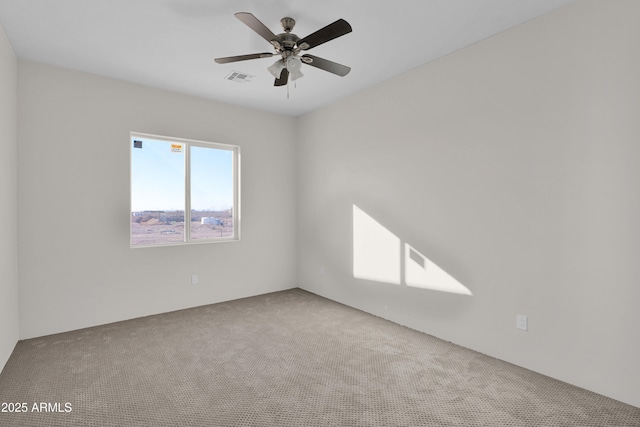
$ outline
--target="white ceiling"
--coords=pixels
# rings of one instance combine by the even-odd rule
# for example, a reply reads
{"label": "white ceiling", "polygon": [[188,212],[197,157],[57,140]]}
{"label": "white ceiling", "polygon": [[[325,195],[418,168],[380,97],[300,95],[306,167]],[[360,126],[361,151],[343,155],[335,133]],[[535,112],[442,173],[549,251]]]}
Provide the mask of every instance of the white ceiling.
{"label": "white ceiling", "polygon": [[[169,90],[288,115],[298,116],[527,21],[573,1],[568,0],[228,0],[0,0],[0,21],[18,57],[97,74]],[[238,11],[251,12],[276,34],[282,32],[279,21],[283,16],[291,16],[298,22],[293,32],[302,38],[342,17],[351,24],[354,32],[312,49],[309,53],[352,67],[351,74],[340,77],[303,64],[304,77],[290,84],[288,100],[286,87],[273,87],[273,78],[266,69],[276,57],[221,65],[212,60],[218,57],[273,51],[268,43],[232,15]],[[251,82],[242,84],[224,80],[234,70],[256,76]]]}

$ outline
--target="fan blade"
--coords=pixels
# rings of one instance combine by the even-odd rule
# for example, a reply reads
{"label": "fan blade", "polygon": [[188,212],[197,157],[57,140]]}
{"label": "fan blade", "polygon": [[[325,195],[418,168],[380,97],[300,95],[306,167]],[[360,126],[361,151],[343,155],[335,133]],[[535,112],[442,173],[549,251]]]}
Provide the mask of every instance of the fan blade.
{"label": "fan blade", "polygon": [[216,63],[223,64],[233,62],[256,59],[272,57],[274,53],[265,52],[267,53],[260,53],[236,56],[220,58],[216,58],[215,61]]}
{"label": "fan blade", "polygon": [[303,50],[307,50],[351,32],[352,28],[348,22],[343,19],[340,19],[298,41],[297,45],[300,46],[305,42],[308,46],[304,46]]}
{"label": "fan blade", "polygon": [[287,84],[289,75],[289,71],[285,68],[284,68],[281,73],[279,78],[275,79],[274,86],[284,86]]}
{"label": "fan blade", "polygon": [[346,76],[351,70],[351,68],[347,66],[312,55],[306,54],[301,57],[311,59],[311,62],[303,61],[307,64],[323,70],[324,70],[342,77]]}
{"label": "fan blade", "polygon": [[247,12],[239,12],[234,15],[237,18],[262,37],[263,38],[270,43],[275,40],[278,41],[277,37],[274,33],[252,14]]}

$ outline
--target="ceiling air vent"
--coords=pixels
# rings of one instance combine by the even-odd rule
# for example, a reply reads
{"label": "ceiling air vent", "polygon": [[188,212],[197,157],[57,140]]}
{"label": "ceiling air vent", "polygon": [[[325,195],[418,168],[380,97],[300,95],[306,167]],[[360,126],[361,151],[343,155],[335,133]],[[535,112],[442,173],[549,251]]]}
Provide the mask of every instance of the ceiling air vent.
{"label": "ceiling air vent", "polygon": [[225,79],[231,81],[238,83],[246,83],[251,81],[255,76],[254,76],[244,73],[236,71],[233,71],[233,72],[226,76]]}

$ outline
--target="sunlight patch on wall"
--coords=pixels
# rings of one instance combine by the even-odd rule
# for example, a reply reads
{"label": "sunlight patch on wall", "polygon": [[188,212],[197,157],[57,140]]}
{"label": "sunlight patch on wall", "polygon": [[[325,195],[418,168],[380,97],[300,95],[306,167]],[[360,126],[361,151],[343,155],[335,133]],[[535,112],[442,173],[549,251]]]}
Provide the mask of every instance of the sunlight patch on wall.
{"label": "sunlight patch on wall", "polygon": [[407,286],[465,295],[472,295],[471,291],[442,269],[426,257],[409,245],[405,243],[405,282]]}
{"label": "sunlight patch on wall", "polygon": [[353,274],[355,278],[363,279],[399,285],[401,281],[401,244],[400,239],[355,205],[353,205]]}
{"label": "sunlight patch on wall", "polygon": [[404,243],[404,260],[402,253],[402,240],[354,204],[353,209],[353,278],[368,280],[396,285],[402,285],[402,272],[404,267],[404,282],[407,286],[411,287],[464,295],[473,296],[472,292],[449,274],[407,243]]}

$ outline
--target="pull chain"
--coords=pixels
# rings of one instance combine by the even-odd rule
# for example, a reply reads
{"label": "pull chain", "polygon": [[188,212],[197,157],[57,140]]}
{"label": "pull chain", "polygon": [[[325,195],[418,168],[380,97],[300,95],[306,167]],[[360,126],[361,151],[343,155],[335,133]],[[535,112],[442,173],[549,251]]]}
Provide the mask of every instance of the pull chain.
{"label": "pull chain", "polygon": [[[290,94],[289,89],[290,81],[287,81],[287,99],[290,99]],[[298,82],[294,81],[294,89],[297,89],[297,83]]]}

